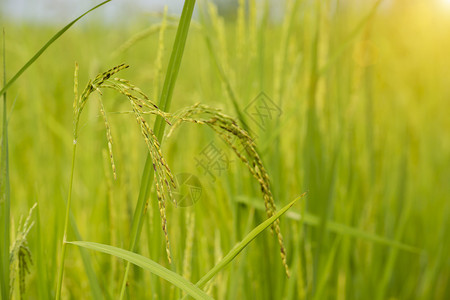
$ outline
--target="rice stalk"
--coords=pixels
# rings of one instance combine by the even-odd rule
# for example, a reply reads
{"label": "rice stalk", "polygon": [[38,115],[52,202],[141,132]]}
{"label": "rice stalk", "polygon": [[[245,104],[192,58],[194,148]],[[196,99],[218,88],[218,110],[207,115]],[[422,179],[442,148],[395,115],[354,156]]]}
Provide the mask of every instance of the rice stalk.
{"label": "rice stalk", "polygon": [[[143,116],[144,113],[148,113],[158,115],[166,120],[170,124],[167,118],[167,114],[163,112],[153,103],[149,99],[141,90],[125,80],[121,79],[115,78],[115,83],[105,86],[115,89],[126,96],[130,101],[131,105],[141,132],[153,161],[154,177],[162,225],[166,241],[166,249],[168,260],[171,263],[170,245],[168,235],[165,207],[167,199],[173,199],[172,194],[172,188],[175,188],[175,180],[162,154],[158,140],[153,131]],[[148,204],[148,199],[147,199],[144,212],[147,210]],[[145,107],[148,109],[144,111]]]}
{"label": "rice stalk", "polygon": [[[256,144],[247,131],[240,127],[234,119],[222,113],[218,110],[204,105],[197,104],[182,110],[175,115],[173,125],[169,131],[168,136],[172,134],[173,130],[179,126],[183,122],[189,122],[208,126],[219,135],[248,169],[254,178],[258,181],[263,197],[268,218],[272,217],[276,210],[274,199],[271,190],[269,177],[260,157],[256,150]],[[286,253],[278,219],[271,226],[276,234],[280,248],[281,259],[287,275],[289,277],[289,270],[287,264]]]}
{"label": "rice stalk", "polygon": [[[96,90],[100,92],[99,88],[108,88],[113,89],[127,97],[131,106],[142,135],[146,144],[153,161],[154,177],[158,202],[162,224],[162,228],[164,232],[166,241],[166,251],[169,262],[171,262],[170,245],[168,236],[166,212],[166,203],[168,199],[173,199],[172,194],[172,188],[175,188],[175,181],[170,169],[163,156],[158,139],[143,116],[145,114],[152,114],[160,116],[168,123],[167,114],[162,111],[136,86],[124,79],[116,78],[109,80],[111,76],[128,66],[122,64],[106,72],[99,74],[93,82],[87,86],[85,96],[86,99],[92,91]],[[115,175],[115,168],[112,151],[112,138],[103,105],[100,99],[100,109],[104,118],[112,168]],[[79,106],[83,107],[86,101],[80,99]],[[148,203],[147,199],[145,210],[147,209]]]}
{"label": "rice stalk", "polygon": [[[138,88],[125,79],[115,78],[111,80],[110,76],[129,66],[120,65],[108,71],[100,74],[86,88],[78,102],[79,109],[78,116],[90,93],[101,88],[111,88],[126,96],[130,102],[134,114],[152,159],[153,163],[155,185],[163,231],[165,236],[167,257],[171,262],[170,245],[167,228],[167,219],[165,209],[166,202],[173,199],[172,190],[175,186],[174,178],[170,169],[163,156],[158,139],[143,116],[145,114],[152,114],[162,117],[169,125],[173,124],[168,136],[183,122],[189,122],[208,126],[218,134],[246,166],[252,175],[259,183],[263,197],[268,218],[272,216],[276,210],[273,196],[270,187],[270,181],[266,170],[256,150],[256,145],[247,131],[240,127],[234,119],[222,113],[218,110],[207,106],[198,104],[184,109],[172,115],[161,110]],[[278,219],[270,227],[275,231],[280,247],[282,262],[289,277],[289,272],[286,259],[286,254]],[[110,134],[107,133],[109,145]],[[149,206],[147,201],[145,209]],[[109,127],[107,124],[107,132]]]}
{"label": "rice stalk", "polygon": [[[168,239],[165,218],[165,207],[166,191],[171,198],[171,189],[170,185],[175,186],[173,177],[162,155],[157,138],[146,122],[141,113],[145,109],[165,118],[165,114],[159,110],[157,106],[149,100],[141,90],[126,80],[116,78],[112,81],[111,77],[122,70],[130,67],[125,64],[121,64],[113,68],[97,75],[94,79],[89,81],[82,94],[78,97],[78,65],[75,66],[74,78],[74,91],[75,97],[73,111],[73,140],[72,163],[68,197],[62,245],[61,260],[57,285],[57,290],[56,299],[60,299],[63,277],[67,234],[70,211],[74,169],[78,134],[78,127],[81,114],[89,98],[93,92],[97,92],[101,95],[101,88],[111,88],[126,96],[129,99],[144,138],[152,157],[155,170],[155,179],[160,205],[160,211],[167,244],[168,246]],[[108,145],[113,172],[115,175],[115,166],[112,151],[112,138],[109,125],[102,102],[100,100],[100,110],[105,122]],[[168,256],[170,260],[170,254],[168,250]]]}
{"label": "rice stalk", "polygon": [[[127,80],[119,78],[110,78],[115,74],[129,66],[121,64],[105,72],[101,73],[88,83],[80,97],[74,101],[74,144],[73,161],[75,157],[75,150],[80,116],[91,94],[96,91],[100,93],[103,88],[113,89],[123,95],[128,99],[152,160],[153,174],[162,226],[165,237],[167,259],[171,262],[170,244],[167,229],[166,202],[173,199],[172,190],[175,186],[175,181],[171,171],[163,156],[158,139],[143,116],[147,114],[152,114],[160,117],[171,126],[171,119],[174,123],[171,130],[176,128],[182,122],[188,122],[207,125],[215,131],[230,147],[249,170],[259,183],[263,196],[268,218],[272,217],[276,210],[268,175],[256,150],[256,146],[253,140],[247,132],[239,126],[235,120],[215,109],[202,105],[196,105],[185,109],[176,114],[172,115],[163,111],[146,96],[142,91]],[[115,168],[112,150],[112,138],[103,103],[100,99],[100,111],[104,120],[112,169],[115,175]],[[277,236],[280,247],[282,262],[289,277],[289,272],[286,260],[286,254],[278,219],[271,225]],[[78,69],[76,65],[75,72],[74,92],[77,96],[77,84]],[[148,205],[148,198],[144,208],[144,213]],[[64,237],[65,242],[67,229],[65,226]],[[65,249],[63,248],[63,263],[64,261]],[[73,173],[71,178],[70,191],[72,185]],[[68,213],[70,205],[68,200]],[[69,191],[69,201],[71,196]]]}

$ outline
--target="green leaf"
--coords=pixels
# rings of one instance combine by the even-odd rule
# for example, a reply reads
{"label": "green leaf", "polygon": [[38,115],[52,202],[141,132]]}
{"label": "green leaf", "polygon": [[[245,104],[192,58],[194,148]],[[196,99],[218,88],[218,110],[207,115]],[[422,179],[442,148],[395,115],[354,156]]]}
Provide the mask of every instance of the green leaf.
{"label": "green leaf", "polygon": [[121,258],[142,268],[149,271],[158,276],[170,282],[184,291],[196,299],[214,299],[209,296],[203,291],[192,283],[176,273],[170,270],[169,270],[150,259],[130,251],[112,246],[92,242],[74,241],[67,243],[108,254]]}
{"label": "green leaf", "polygon": [[196,286],[202,287],[229,263],[252,241],[261,233],[267,228],[277,219],[287,211],[297,201],[305,195],[303,194],[295,199],[276,213],[273,216],[266,220],[255,228],[248,234],[244,238],[242,241],[235,245],[229,253],[218,263],[206,274],[197,282]]}

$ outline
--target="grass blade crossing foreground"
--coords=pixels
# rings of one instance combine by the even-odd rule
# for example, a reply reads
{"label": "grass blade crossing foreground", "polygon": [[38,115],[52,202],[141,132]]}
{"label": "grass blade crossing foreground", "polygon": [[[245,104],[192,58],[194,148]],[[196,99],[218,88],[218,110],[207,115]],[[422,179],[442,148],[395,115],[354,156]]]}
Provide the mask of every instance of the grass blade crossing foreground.
{"label": "grass blade crossing foreground", "polygon": [[[388,239],[384,237],[356,228],[343,224],[332,221],[328,221],[326,225],[326,229],[339,234],[346,235],[367,240],[373,242],[400,249],[406,251],[419,254],[422,250],[413,246],[405,244],[395,240]],[[286,217],[296,221],[302,220],[305,224],[312,226],[320,226],[320,218],[317,216],[306,212],[302,215],[296,212],[287,212]],[[237,200],[239,202],[253,207],[259,210],[264,210],[263,205],[258,202],[256,198],[254,199],[247,197],[238,197]]]}
{"label": "grass blade crossing foreground", "polygon": [[234,246],[230,252],[218,263],[206,274],[196,283],[197,286],[202,287],[229,263],[252,241],[262,232],[267,228],[274,222],[299,200],[307,193],[304,193],[298,197],[281,209],[271,217],[266,220],[255,228],[248,234],[244,237],[242,241]]}
{"label": "grass blade crossing foreground", "polygon": [[[9,251],[10,245],[10,202],[9,179],[9,168],[8,145],[8,131],[7,126],[8,124],[6,98],[6,92],[3,95],[3,122],[1,147],[0,190],[0,230],[2,238],[1,237],[0,254],[0,267],[1,299],[9,299],[10,265],[10,255]],[[6,71],[5,38],[5,33],[3,30],[3,71],[4,83],[6,80]]]}
{"label": "grass blade crossing foreground", "polygon": [[138,254],[131,252],[127,250],[107,245],[91,242],[75,241],[73,242],[67,242],[67,243],[90,249],[112,255],[123,259],[151,272],[156,275],[170,282],[184,291],[196,299],[213,299],[198,287],[173,271],[169,270],[150,259]]}
{"label": "grass blade crossing foreground", "polygon": [[90,9],[68,24],[59,31],[31,58],[3,87],[0,92],[0,96],[4,94],[11,85],[21,76],[23,72],[31,66],[45,51],[50,45],[54,42],[72,26],[79,20],[86,15],[96,9],[113,0],[107,0]]}
{"label": "grass blade crossing foreground", "polygon": [[[166,112],[170,109],[172,95],[179,70],[190,25],[191,19],[195,4],[195,0],[186,0],[183,9],[176,35],[161,95],[159,103],[159,107]],[[138,199],[133,217],[130,241],[130,250],[134,251],[138,242],[142,229],[146,202],[149,198],[152,184],[154,170],[152,160],[149,152],[144,167]],[[165,123],[161,117],[157,117],[154,126],[154,133],[158,140],[161,141],[164,133]],[[128,262],[126,268],[121,289],[120,300],[124,296],[128,274],[130,266]]]}

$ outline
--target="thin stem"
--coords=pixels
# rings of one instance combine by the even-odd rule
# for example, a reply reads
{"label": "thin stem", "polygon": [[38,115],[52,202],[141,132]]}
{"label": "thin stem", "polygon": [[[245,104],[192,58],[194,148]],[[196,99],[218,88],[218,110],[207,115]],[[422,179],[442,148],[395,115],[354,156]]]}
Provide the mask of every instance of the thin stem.
{"label": "thin stem", "polygon": [[76,152],[76,145],[77,147],[76,139],[74,139],[72,155],[71,173],[70,178],[69,188],[67,202],[66,207],[66,211],[64,225],[64,232],[63,236],[62,245],[61,261],[60,265],[57,285],[57,289],[56,300],[59,300],[61,297],[61,292],[63,279],[64,267],[66,248],[66,242],[69,219],[70,208],[72,195],[74,171]]}

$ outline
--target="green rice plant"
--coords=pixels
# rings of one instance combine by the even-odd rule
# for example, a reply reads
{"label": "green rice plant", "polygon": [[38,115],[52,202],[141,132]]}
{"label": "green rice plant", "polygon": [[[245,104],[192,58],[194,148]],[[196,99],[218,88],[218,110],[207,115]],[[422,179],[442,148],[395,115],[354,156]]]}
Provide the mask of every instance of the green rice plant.
{"label": "green rice plant", "polygon": [[[270,186],[270,180],[259,155],[257,152],[255,143],[247,131],[240,127],[234,119],[224,114],[217,110],[204,105],[197,104],[193,106],[186,108],[175,114],[177,120],[173,122],[169,135],[183,122],[189,122],[206,125],[219,135],[248,169],[252,175],[259,183],[264,200],[267,217],[270,218],[276,210],[274,200]],[[279,243],[282,261],[285,268],[286,274],[289,278],[289,271],[286,256],[286,250],[283,243],[283,238],[280,229],[279,220],[276,220],[271,227],[276,233]]]}
{"label": "green rice plant", "polygon": [[11,299],[13,296],[14,286],[14,282],[16,278],[16,270],[20,271],[19,272],[19,285],[20,299],[25,299],[24,297],[26,289],[25,280],[26,275],[31,273],[29,265],[33,263],[31,251],[28,247],[27,237],[30,231],[34,224],[31,220],[32,213],[37,205],[36,202],[31,208],[27,217],[23,223],[23,218],[20,218],[19,223],[17,235],[11,249],[9,266],[10,270],[10,281],[9,285],[10,289],[9,296]]}
{"label": "green rice plant", "polygon": [[[171,259],[165,208],[167,200],[173,199],[171,190],[175,187],[174,178],[162,154],[158,140],[144,118],[143,114],[152,114],[161,117],[169,124],[173,124],[169,135],[183,122],[188,122],[207,125],[215,131],[231,148],[240,160],[244,163],[260,185],[264,200],[268,218],[272,217],[276,210],[274,200],[270,188],[269,177],[257,152],[254,141],[244,129],[240,128],[235,120],[215,109],[202,105],[195,105],[182,110],[173,116],[160,110],[142,91],[127,80],[118,78],[110,79],[113,75],[128,67],[128,65],[122,64],[98,75],[88,83],[82,94],[78,97],[78,65],[75,66],[74,89],[75,98],[74,102],[73,145],[73,158],[72,165],[74,164],[78,134],[79,121],[84,108],[91,94],[97,92],[101,93],[100,89],[106,88],[115,90],[128,98],[153,162],[154,177],[163,231],[165,235],[167,256],[170,263]],[[115,167],[112,150],[112,137],[103,104],[100,99],[100,112],[104,119],[110,159],[114,176],[115,176]],[[280,247],[282,262],[289,277],[289,272],[287,264],[285,247],[279,225],[279,220],[275,220],[271,227],[276,233]],[[61,287],[65,256],[65,243],[67,236],[68,216],[65,217],[63,242],[58,291]],[[72,167],[66,214],[70,214],[71,191],[74,167]]]}
{"label": "green rice plant", "polygon": [[[128,67],[128,65],[122,64],[105,72],[99,74],[91,81],[87,85],[82,94],[78,97],[78,65],[75,66],[73,117],[73,155],[65,222],[64,229],[61,261],[57,293],[57,297],[60,297],[64,267],[68,222],[71,200],[75,157],[78,134],[79,121],[84,108],[91,94],[97,92],[101,93],[100,89],[105,88],[113,89],[126,96],[129,100],[152,160],[154,179],[160,212],[163,231],[165,235],[167,256],[170,263],[171,259],[165,208],[166,201],[173,198],[171,189],[175,187],[175,182],[172,174],[162,154],[158,140],[142,115],[151,114],[161,117],[170,125],[169,117],[174,121],[171,132],[182,122],[191,122],[197,124],[206,124],[216,132],[233,150],[237,156],[246,166],[259,183],[262,191],[268,218],[272,217],[276,210],[274,200],[270,188],[269,177],[256,150],[253,140],[245,130],[239,127],[235,120],[216,110],[206,106],[198,105],[184,109],[173,116],[160,110],[142,91],[127,80],[118,78],[110,79],[113,75]],[[103,104],[100,99],[100,112],[104,120],[112,170],[115,178],[115,165],[112,150],[112,137],[109,124]],[[288,277],[289,273],[287,264],[285,247],[279,225],[279,220],[275,220],[271,227],[276,233],[280,247],[282,261]]]}
{"label": "green rice plant", "polygon": [[[160,207],[160,211],[163,224],[163,230],[166,236],[167,248],[167,254],[170,261],[170,256],[166,226],[165,207],[165,202],[167,193],[171,198],[171,186],[175,185],[172,174],[163,157],[160,148],[159,143],[143,116],[143,109],[148,108],[147,112],[161,116],[165,118],[165,114],[143,94],[141,90],[126,80],[118,78],[109,79],[115,74],[128,67],[128,65],[121,64],[105,72],[98,74],[93,80],[89,81],[86,87],[80,96],[78,96],[78,65],[75,66],[74,85],[73,124],[73,140],[72,163],[64,228],[62,249],[57,291],[57,298],[60,298],[64,269],[64,265],[66,248],[65,243],[67,236],[70,209],[72,194],[73,178],[80,117],[90,96],[94,92],[98,92],[101,94],[100,88],[106,88],[113,89],[126,96],[129,100],[144,139],[152,158],[153,162],[154,174]],[[110,128],[102,102],[100,101],[100,112],[104,119],[107,140],[111,163],[114,176],[115,176],[115,167],[112,150],[112,137]]]}
{"label": "green rice plant", "polygon": [[[171,190],[175,187],[175,183],[174,178],[168,166],[163,157],[158,140],[152,130],[143,116],[145,108],[150,109],[145,112],[147,113],[154,114],[163,118],[170,124],[167,119],[166,114],[162,111],[154,104],[136,87],[127,81],[122,79],[116,79],[117,83],[110,85],[104,85],[117,90],[129,99],[137,121],[150,153],[153,162],[154,178],[156,189],[163,230],[166,238],[166,247],[167,257],[170,263],[171,259],[169,241],[167,231],[167,225],[165,209],[165,204],[168,199],[173,199]],[[143,98],[139,98],[131,93],[136,92]]]}

